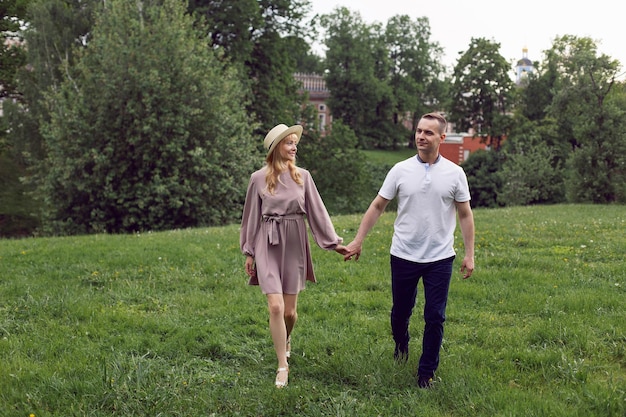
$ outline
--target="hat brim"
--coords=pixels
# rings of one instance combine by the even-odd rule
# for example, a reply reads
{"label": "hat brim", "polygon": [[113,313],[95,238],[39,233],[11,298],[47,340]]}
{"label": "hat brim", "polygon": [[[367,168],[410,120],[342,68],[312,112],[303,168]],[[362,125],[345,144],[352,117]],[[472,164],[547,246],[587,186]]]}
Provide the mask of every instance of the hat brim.
{"label": "hat brim", "polygon": [[300,141],[303,129],[301,125],[295,125],[288,128],[279,134],[273,141],[268,149],[267,156],[271,155],[274,150],[279,143],[286,137],[292,134],[296,134]]}

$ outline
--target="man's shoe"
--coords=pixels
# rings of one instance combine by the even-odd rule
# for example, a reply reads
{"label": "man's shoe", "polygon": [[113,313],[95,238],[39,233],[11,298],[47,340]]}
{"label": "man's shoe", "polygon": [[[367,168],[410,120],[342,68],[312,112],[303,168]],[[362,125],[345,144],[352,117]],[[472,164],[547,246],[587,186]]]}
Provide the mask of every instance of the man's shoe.
{"label": "man's shoe", "polygon": [[399,344],[397,342],[394,351],[394,360],[397,362],[406,362],[408,361],[409,351],[408,343],[404,344]]}
{"label": "man's shoe", "polygon": [[425,389],[429,389],[433,387],[433,377],[429,376],[419,376],[418,374],[418,384],[419,388]]}

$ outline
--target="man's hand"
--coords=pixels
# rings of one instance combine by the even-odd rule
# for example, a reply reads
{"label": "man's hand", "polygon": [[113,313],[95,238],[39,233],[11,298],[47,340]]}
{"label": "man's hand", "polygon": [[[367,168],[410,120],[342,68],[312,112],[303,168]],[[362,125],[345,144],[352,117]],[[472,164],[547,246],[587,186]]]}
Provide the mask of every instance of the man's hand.
{"label": "man's hand", "polygon": [[357,241],[352,241],[351,243],[346,246],[346,252],[344,255],[344,261],[347,261],[352,260],[353,256],[355,261],[359,260],[361,254],[362,248],[361,244],[356,242]]}
{"label": "man's hand", "polygon": [[472,274],[474,270],[474,259],[475,258],[466,256],[463,260],[461,265],[460,272],[463,273],[463,279],[465,279],[469,278]]}

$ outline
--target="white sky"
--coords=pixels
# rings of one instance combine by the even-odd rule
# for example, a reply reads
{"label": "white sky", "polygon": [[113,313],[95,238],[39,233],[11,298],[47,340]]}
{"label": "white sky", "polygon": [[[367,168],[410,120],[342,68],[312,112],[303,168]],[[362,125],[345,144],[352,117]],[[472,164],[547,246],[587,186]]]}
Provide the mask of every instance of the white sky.
{"label": "white sky", "polygon": [[617,10],[617,3],[612,0],[596,0],[584,3],[570,0],[527,0],[516,3],[507,3],[500,0],[451,0],[447,1],[403,0],[311,0],[312,14],[326,14],[341,6],[360,14],[365,23],[379,22],[385,24],[390,17],[397,15],[408,15],[412,18],[427,17],[430,23],[431,41],[438,42],[444,51],[444,64],[451,68],[459,57],[458,52],[468,50],[471,38],[485,38],[500,43],[500,54],[514,65],[523,55],[522,48],[527,47],[530,61],[543,61],[543,51],[550,48],[554,39],[564,35],[587,37],[597,41],[598,51],[620,61],[622,65],[622,80],[626,69],[626,20],[623,13]]}

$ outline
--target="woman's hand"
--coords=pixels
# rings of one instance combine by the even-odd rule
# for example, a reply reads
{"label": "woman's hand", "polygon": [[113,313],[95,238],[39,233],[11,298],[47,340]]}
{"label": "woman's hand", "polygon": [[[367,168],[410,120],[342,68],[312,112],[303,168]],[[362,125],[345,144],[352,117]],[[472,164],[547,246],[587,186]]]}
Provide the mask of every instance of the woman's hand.
{"label": "woman's hand", "polygon": [[256,276],[256,269],[254,259],[252,256],[248,255],[246,257],[245,264],[245,268],[246,274],[252,278]]}
{"label": "woman's hand", "polygon": [[337,245],[334,250],[338,253],[344,256],[346,256],[349,252],[345,245]]}

